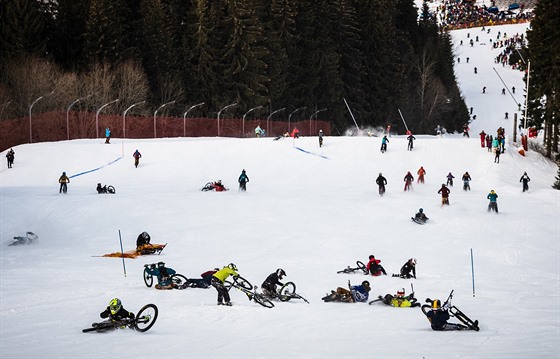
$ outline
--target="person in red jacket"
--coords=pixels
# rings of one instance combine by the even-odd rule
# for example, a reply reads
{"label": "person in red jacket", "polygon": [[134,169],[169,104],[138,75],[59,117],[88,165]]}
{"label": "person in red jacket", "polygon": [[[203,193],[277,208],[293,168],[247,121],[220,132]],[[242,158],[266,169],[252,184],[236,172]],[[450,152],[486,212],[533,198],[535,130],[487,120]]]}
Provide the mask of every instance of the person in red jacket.
{"label": "person in red jacket", "polygon": [[420,183],[424,183],[424,176],[426,173],[425,169],[421,166],[417,173],[418,174],[418,178],[417,182]]}
{"label": "person in red jacket", "polygon": [[411,190],[412,190],[412,183],[414,180],[414,178],[410,171],[409,170],[404,178],[405,184],[404,191]]}
{"label": "person in red jacket", "polygon": [[483,148],[485,147],[486,139],[486,134],[483,129],[481,133],[479,133],[481,143],[481,147]]}
{"label": "person in red jacket", "polygon": [[442,201],[442,206],[445,205],[449,205],[449,195],[450,191],[445,184],[442,184],[442,186],[438,192],[440,195],[441,193],[442,198],[441,203]]}
{"label": "person in red jacket", "polygon": [[368,263],[366,264],[366,268],[371,275],[375,276],[379,276],[382,274],[387,275],[387,274],[384,268],[380,264],[381,260],[376,259],[374,256],[375,255],[371,255],[370,254]]}

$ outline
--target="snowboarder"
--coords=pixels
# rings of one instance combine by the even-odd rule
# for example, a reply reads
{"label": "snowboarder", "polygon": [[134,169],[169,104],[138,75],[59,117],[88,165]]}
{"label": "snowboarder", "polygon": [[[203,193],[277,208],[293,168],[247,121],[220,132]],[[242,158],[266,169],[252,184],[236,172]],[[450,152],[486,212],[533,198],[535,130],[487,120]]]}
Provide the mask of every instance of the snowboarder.
{"label": "snowboarder", "polygon": [[412,190],[412,183],[414,180],[414,178],[410,171],[408,171],[404,178],[405,184],[404,191],[411,190]]}
{"label": "snowboarder", "polygon": [[379,173],[379,175],[376,180],[376,183],[379,187],[379,193],[382,197],[385,192],[385,185],[387,184],[387,180],[386,179],[382,174],[383,173]]}
{"label": "snowboarder", "polygon": [[479,134],[481,143],[481,147],[483,148],[485,147],[486,137],[487,136],[485,132],[484,131],[483,129]]}
{"label": "snowboarder", "polygon": [[435,331],[465,330],[469,328],[461,324],[455,323],[447,323],[450,317],[448,305],[441,306],[441,302],[439,299],[435,299],[432,303],[432,308],[426,315],[428,319],[431,324],[431,328]]}
{"label": "snowboarder", "polygon": [[348,289],[340,287],[338,287],[336,291],[331,291],[331,293],[321,299],[326,302],[349,302],[347,303],[363,302],[367,301],[371,287],[369,281],[366,280],[361,283],[361,285],[355,286],[350,285],[352,284],[348,280]]}
{"label": "snowboarder", "polygon": [[494,190],[491,190],[489,194],[487,195],[487,199],[489,199],[488,212],[489,212],[492,210],[498,213],[498,211],[497,200],[498,196]]}
{"label": "snowboarder", "polygon": [[426,173],[426,172],[422,165],[419,170],[417,172],[418,176],[417,183],[424,183],[424,176]]}
{"label": "snowboarder", "polygon": [[235,277],[239,276],[236,265],[231,263],[216,272],[212,277],[211,284],[217,290],[218,294],[217,304],[220,305],[232,306],[229,294],[228,289],[224,284],[227,278],[231,275]]}
{"label": "snowboarder", "polygon": [[156,268],[156,264],[145,265],[145,269],[147,273],[153,276],[156,276],[158,280],[158,284],[155,285],[155,288],[159,290],[168,290],[178,288],[178,285],[172,281],[171,277],[177,272],[171,268],[166,267],[164,262],[158,262]]}
{"label": "snowboarder", "polygon": [[453,185],[453,179],[455,178],[450,171],[447,176],[446,175],[447,180],[446,184],[452,187]]}
{"label": "snowboarder", "polygon": [[381,149],[380,149],[382,153],[386,152],[387,148],[387,143],[389,143],[389,141],[386,135],[384,136],[383,136],[382,140]]}
{"label": "snowboarder", "polygon": [[470,190],[470,185],[469,183],[471,179],[470,174],[467,172],[465,172],[462,177],[463,183],[463,188],[465,191]]}
{"label": "snowboarder", "polygon": [[419,210],[412,219],[416,222],[422,224],[426,223],[429,218],[424,214],[423,208],[419,208]]}
{"label": "snowboarder", "polygon": [[387,274],[384,268],[380,264],[381,260],[376,259],[374,256],[375,255],[371,255],[370,254],[368,263],[366,264],[366,268],[371,275],[375,276],[379,276],[382,274],[387,275]]}
{"label": "snowboarder", "polygon": [[111,131],[110,131],[109,127],[106,127],[105,133],[106,135],[106,139],[105,144],[110,144]]}
{"label": "snowboarder", "polygon": [[408,142],[408,146],[407,150],[412,151],[413,147],[413,142],[416,138],[411,134],[407,137]]}
{"label": "snowboarder", "polygon": [[449,195],[450,191],[446,186],[445,184],[442,184],[442,186],[438,191],[439,195],[440,193],[442,197],[441,201],[442,205],[449,205]]}
{"label": "snowboarder", "polygon": [[14,164],[15,157],[15,153],[12,148],[7,152],[6,156],[7,160],[7,164],[8,168],[12,168],[13,162]]}
{"label": "snowboarder", "polygon": [[263,294],[271,298],[275,298],[277,295],[277,286],[283,286],[284,284],[280,282],[286,274],[286,273],[283,269],[279,268],[274,272],[269,275],[261,285],[261,287]]}
{"label": "snowboarder", "polygon": [[239,185],[239,190],[242,191],[246,191],[246,183],[249,182],[249,179],[246,173],[245,169],[243,169],[238,179]]}
{"label": "snowboarder", "polygon": [[67,184],[70,183],[70,179],[69,178],[66,174],[66,172],[63,172],[59,179],[60,186],[59,193],[63,193],[66,194],[67,192]]}
{"label": "snowboarder", "polygon": [[137,148],[133,154],[133,158],[135,159],[135,166],[137,169],[139,162],[139,160],[142,156],[140,152],[139,152]]}
{"label": "snowboarder", "polygon": [[528,191],[529,187],[528,188],[528,183],[530,180],[529,175],[528,177],[527,172],[524,172],[524,173],[520,179],[520,183],[521,181],[523,184],[523,192]]}
{"label": "snowboarder", "polygon": [[403,308],[410,307],[420,307],[420,303],[417,303],[417,299],[414,296],[414,292],[407,296],[405,296],[405,292],[404,288],[398,290],[395,296],[388,294],[384,297],[380,296],[378,298],[385,304],[390,306]]}
{"label": "snowboarder", "polygon": [[318,133],[319,144],[321,148],[322,147],[323,141],[323,137],[324,135],[322,129],[320,129]]}

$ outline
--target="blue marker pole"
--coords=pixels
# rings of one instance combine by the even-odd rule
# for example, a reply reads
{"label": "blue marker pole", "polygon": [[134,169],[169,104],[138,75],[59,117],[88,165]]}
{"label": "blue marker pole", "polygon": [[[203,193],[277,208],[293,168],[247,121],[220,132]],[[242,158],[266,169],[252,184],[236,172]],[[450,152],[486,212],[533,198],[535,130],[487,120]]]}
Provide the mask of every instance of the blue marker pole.
{"label": "blue marker pole", "polygon": [[472,248],[470,249],[471,255],[471,263],[472,281],[472,285],[473,297],[475,297],[475,289],[474,272],[474,267],[473,256],[473,252]]}
{"label": "blue marker pole", "polygon": [[121,233],[120,228],[119,231],[119,238],[121,249],[121,255],[123,266],[124,275],[126,278],[126,270],[124,258],[125,258],[123,249]]}

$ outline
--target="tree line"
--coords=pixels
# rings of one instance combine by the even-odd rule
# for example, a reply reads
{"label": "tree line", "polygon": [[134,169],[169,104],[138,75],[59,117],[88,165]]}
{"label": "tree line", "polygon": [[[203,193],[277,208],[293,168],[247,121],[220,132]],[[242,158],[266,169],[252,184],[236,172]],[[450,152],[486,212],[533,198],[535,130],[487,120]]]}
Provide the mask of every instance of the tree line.
{"label": "tree line", "polygon": [[131,114],[149,115],[162,104],[174,102],[162,110],[166,115],[181,116],[189,106],[204,102],[197,110],[197,116],[215,118],[219,109],[233,103],[238,104],[227,111],[229,115],[241,118],[249,109],[260,106],[252,115],[267,115],[278,109],[286,108],[279,116],[286,117],[298,108],[306,108],[294,114],[293,120],[301,120],[322,109],[320,119],[330,122],[332,134],[343,134],[353,121],[345,104],[346,98],[359,127],[391,126],[402,134],[405,129],[398,112],[400,108],[410,130],[416,133],[432,133],[438,124],[451,131],[458,130],[469,121],[469,114],[456,82],[451,38],[447,32],[440,31],[426,4],[419,11],[413,0],[47,0],[0,0],[0,119],[26,116],[33,101],[42,96],[33,111],[65,109],[75,100],[80,99],[73,108],[95,112],[102,104],[119,98],[106,112],[121,113],[134,103],[145,102],[131,110]]}

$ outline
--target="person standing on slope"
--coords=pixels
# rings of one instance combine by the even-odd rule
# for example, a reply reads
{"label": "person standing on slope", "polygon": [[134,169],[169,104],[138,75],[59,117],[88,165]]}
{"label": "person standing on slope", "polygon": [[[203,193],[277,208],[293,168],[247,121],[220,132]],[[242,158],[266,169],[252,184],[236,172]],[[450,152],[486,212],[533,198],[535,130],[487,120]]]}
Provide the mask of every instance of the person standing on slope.
{"label": "person standing on slope", "polygon": [[324,135],[322,129],[320,129],[318,133],[319,145],[321,147],[322,147],[323,141],[323,137]]}
{"label": "person standing on slope", "polygon": [[418,178],[417,183],[424,183],[424,176],[426,173],[426,172],[422,165],[418,171],[417,170]]}
{"label": "person standing on slope", "polygon": [[483,129],[479,134],[481,143],[481,147],[483,148],[485,147],[486,139],[486,134]]}
{"label": "person standing on slope", "polygon": [[67,192],[67,184],[70,183],[70,179],[69,178],[66,174],[66,172],[63,172],[59,179],[60,186],[59,193],[63,193],[66,194]]}
{"label": "person standing on slope", "polygon": [[216,289],[218,293],[218,297],[217,304],[221,305],[232,306],[231,302],[228,289],[224,284],[226,280],[230,275],[235,277],[239,276],[236,265],[232,263],[213,274],[211,282],[212,286]]}
{"label": "person standing on slope", "polygon": [[387,180],[386,179],[382,174],[383,173],[379,173],[379,175],[376,180],[376,183],[379,187],[379,193],[382,197],[385,192],[385,185],[387,184]]}
{"label": "person standing on slope", "polygon": [[135,159],[135,167],[137,168],[139,164],[139,160],[142,156],[140,152],[139,152],[137,148],[133,154],[133,158]]}
{"label": "person standing on slope", "polygon": [[450,191],[446,185],[444,184],[443,183],[441,187],[438,191],[439,195],[440,193],[442,197],[441,201],[442,205],[449,205],[449,195]]}
{"label": "person standing on slope", "polygon": [[520,183],[521,181],[523,184],[523,192],[528,191],[529,187],[528,188],[528,183],[530,180],[529,175],[528,177],[527,172],[524,172],[524,173],[520,179]]}
{"label": "person standing on slope", "polygon": [[488,195],[487,194],[487,199],[489,199],[488,212],[492,211],[492,210],[498,213],[497,199],[498,197],[497,193],[493,190],[492,189]]}
{"label": "person standing on slope", "polygon": [[383,136],[381,145],[381,149],[380,149],[382,153],[386,152],[387,148],[387,143],[389,143],[389,141],[386,135],[384,136]]}
{"label": "person standing on slope", "polygon": [[466,192],[466,190],[470,190],[470,185],[469,183],[471,180],[470,174],[467,172],[464,173],[462,177],[463,183],[463,188]]}
{"label": "person standing on slope", "polygon": [[246,173],[245,169],[243,169],[241,174],[238,179],[239,185],[239,190],[242,191],[246,191],[246,183],[249,182],[249,179]]}
{"label": "person standing on slope", "polygon": [[453,176],[451,172],[450,171],[446,177],[447,179],[446,185],[453,186],[453,180],[455,177]]}
{"label": "person standing on slope", "polygon": [[404,191],[411,190],[412,190],[412,183],[414,180],[414,178],[410,171],[408,171],[404,178],[405,184]]}
{"label": "person standing on slope", "polygon": [[407,150],[412,151],[413,147],[413,142],[416,138],[412,135],[412,132],[407,138],[408,142],[408,146]]}

